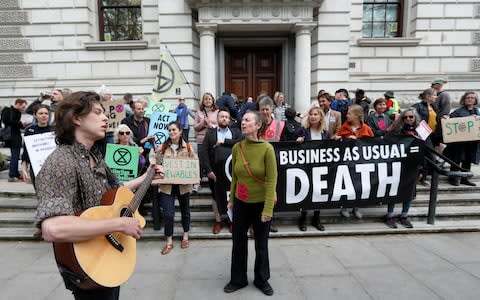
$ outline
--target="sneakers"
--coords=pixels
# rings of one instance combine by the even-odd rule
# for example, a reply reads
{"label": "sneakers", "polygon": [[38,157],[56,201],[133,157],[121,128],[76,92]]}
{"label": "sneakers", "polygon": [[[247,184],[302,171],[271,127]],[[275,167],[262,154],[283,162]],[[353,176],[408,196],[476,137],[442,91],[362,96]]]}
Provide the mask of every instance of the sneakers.
{"label": "sneakers", "polygon": [[256,287],[266,295],[268,296],[272,296],[274,292],[273,289],[270,284],[266,281],[263,285],[260,285],[254,282],[255,287]]}
{"label": "sneakers", "polygon": [[401,224],[406,228],[413,228],[413,226],[408,219],[408,217],[404,216],[406,217],[400,217],[400,224]]}
{"label": "sneakers", "polygon": [[360,219],[364,218],[363,217],[363,214],[361,213],[357,207],[354,207],[352,210],[352,212],[355,217],[355,218]]}
{"label": "sneakers", "polygon": [[[224,292],[227,293],[231,293],[243,288],[247,286],[248,284],[247,282],[246,284],[239,286],[235,285],[230,282],[224,287]],[[272,291],[273,293],[273,290]]]}
{"label": "sneakers", "polygon": [[396,224],[393,216],[390,217],[386,216],[385,219],[384,223],[390,228],[395,229],[397,228],[397,225]]}
{"label": "sneakers", "polygon": [[350,214],[348,210],[346,208],[342,208],[340,211],[340,215],[345,218],[350,218]]}
{"label": "sneakers", "polygon": [[18,178],[14,177],[15,178],[8,178],[8,182],[18,182],[22,181]]}

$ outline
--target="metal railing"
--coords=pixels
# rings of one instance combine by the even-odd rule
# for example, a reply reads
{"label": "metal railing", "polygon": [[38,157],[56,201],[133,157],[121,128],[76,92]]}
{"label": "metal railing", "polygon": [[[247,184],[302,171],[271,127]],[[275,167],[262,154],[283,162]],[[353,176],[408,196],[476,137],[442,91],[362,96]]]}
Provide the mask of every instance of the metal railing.
{"label": "metal railing", "polygon": [[429,205],[427,219],[427,224],[434,225],[435,221],[437,198],[439,178],[439,175],[460,177],[461,178],[469,178],[473,176],[472,172],[461,167],[455,162],[444,155],[438,152],[430,146],[425,145],[426,152],[438,157],[449,164],[459,169],[459,171],[449,171],[442,168],[441,165],[427,155],[425,157],[426,163],[430,166],[432,171],[430,187],[430,192]]}

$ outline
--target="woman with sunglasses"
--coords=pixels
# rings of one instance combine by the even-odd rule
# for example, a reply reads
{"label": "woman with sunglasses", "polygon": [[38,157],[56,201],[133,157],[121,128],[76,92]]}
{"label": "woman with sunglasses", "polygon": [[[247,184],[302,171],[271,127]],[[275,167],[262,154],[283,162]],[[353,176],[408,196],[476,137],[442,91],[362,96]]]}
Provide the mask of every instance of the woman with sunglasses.
{"label": "woman with sunglasses", "polygon": [[[389,135],[412,136],[417,136],[416,129],[421,119],[414,108],[410,107],[401,112],[400,116],[393,124],[390,131],[386,134]],[[403,203],[401,214],[399,218],[399,222],[406,228],[413,228],[413,226],[408,219],[408,213],[413,196],[412,194],[412,199],[406,199]],[[385,224],[390,228],[397,228],[395,221],[394,209],[395,205],[392,203],[387,205],[387,214],[385,217]]]}
{"label": "woman with sunglasses", "polygon": [[[133,140],[133,136],[132,132],[128,126],[124,124],[120,124],[115,131],[114,138],[114,143],[117,144],[128,146],[138,146]],[[146,160],[143,154],[144,150],[142,147],[139,147],[140,154],[139,159],[138,169],[140,174],[144,166],[145,166]]]}

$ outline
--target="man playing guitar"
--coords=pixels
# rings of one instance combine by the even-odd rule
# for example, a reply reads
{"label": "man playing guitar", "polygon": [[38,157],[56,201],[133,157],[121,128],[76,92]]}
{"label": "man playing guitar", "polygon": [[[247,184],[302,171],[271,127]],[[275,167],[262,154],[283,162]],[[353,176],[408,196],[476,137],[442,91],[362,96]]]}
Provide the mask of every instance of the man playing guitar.
{"label": "man playing guitar", "polygon": [[[76,92],[60,103],[57,108],[55,118],[56,122],[55,131],[58,147],[47,159],[38,175],[37,184],[38,205],[35,218],[35,225],[40,229],[44,240],[57,244],[82,242],[105,236],[115,240],[115,233],[120,240],[125,237],[135,240],[140,238],[144,224],[144,218],[142,223],[134,216],[139,216],[135,206],[132,210],[130,205],[123,209],[121,214],[107,217],[103,219],[90,219],[78,216],[82,211],[100,206],[103,194],[113,188],[120,188],[122,184],[107,166],[96,146],[95,142],[104,138],[107,128],[107,118],[101,105],[99,95],[92,92]],[[82,280],[75,272],[59,264],[57,259],[58,266],[65,283],[67,289],[71,290],[76,299],[118,299],[120,287],[109,287],[97,286],[92,289],[81,288],[76,284]],[[147,176],[147,172],[140,177],[125,183],[124,187],[132,190],[138,188]],[[159,165],[153,165],[150,177],[163,178],[163,168]]]}

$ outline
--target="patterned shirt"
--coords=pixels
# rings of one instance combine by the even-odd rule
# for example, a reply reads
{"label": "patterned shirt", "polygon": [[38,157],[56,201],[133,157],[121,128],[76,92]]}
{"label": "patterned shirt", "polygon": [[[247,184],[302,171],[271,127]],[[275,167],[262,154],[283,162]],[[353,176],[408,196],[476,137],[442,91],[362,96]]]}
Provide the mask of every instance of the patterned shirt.
{"label": "patterned shirt", "polygon": [[[47,158],[37,177],[37,187],[38,205],[35,217],[35,226],[40,228],[43,220],[52,216],[75,215],[75,213],[85,210],[91,207],[100,205],[101,199],[104,193],[111,188],[116,188],[120,186],[120,182],[106,165],[99,151],[95,147],[90,151],[82,144],[76,142],[72,145],[61,145]],[[92,171],[90,166],[90,155],[95,160],[96,164]]]}

